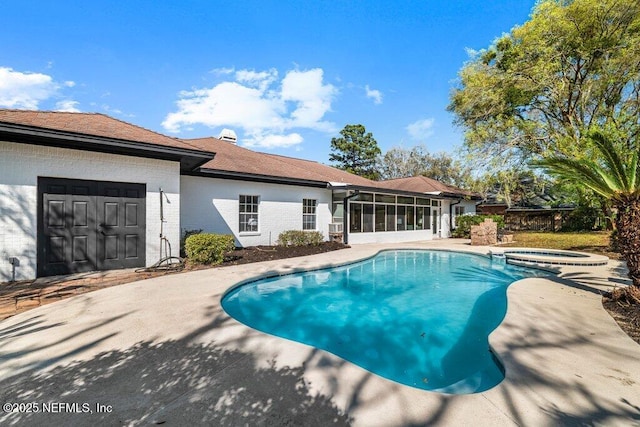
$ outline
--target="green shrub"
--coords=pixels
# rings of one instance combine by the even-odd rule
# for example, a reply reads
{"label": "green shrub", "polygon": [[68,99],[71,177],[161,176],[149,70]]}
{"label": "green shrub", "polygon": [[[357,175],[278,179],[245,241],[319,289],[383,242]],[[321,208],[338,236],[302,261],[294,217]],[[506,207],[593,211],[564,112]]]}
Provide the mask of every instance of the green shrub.
{"label": "green shrub", "polygon": [[189,261],[198,264],[206,264],[215,265],[223,262],[225,254],[235,248],[233,235],[224,235],[205,233],[200,233],[188,236],[185,241],[185,251]]}
{"label": "green shrub", "polygon": [[312,245],[316,246],[321,244],[324,240],[322,233],[315,231],[288,230],[279,234],[277,242],[277,245],[282,246],[303,246]]}
{"label": "green shrub", "polygon": [[452,233],[453,237],[460,238],[470,238],[471,226],[480,224],[486,219],[492,219],[497,225],[499,231],[504,229],[504,217],[501,215],[464,215],[456,217],[456,229]]}
{"label": "green shrub", "polygon": [[185,242],[188,237],[195,234],[200,234],[204,230],[200,229],[196,229],[192,230],[183,230],[183,233],[180,240],[180,257],[184,258],[186,257],[185,246]]}

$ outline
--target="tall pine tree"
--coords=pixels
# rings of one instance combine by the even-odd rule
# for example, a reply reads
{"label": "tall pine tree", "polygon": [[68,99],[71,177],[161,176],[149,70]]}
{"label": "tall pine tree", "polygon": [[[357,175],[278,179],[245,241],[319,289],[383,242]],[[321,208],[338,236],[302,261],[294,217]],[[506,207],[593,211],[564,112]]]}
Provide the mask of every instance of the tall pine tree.
{"label": "tall pine tree", "polygon": [[376,167],[377,158],[382,153],[376,141],[371,133],[366,131],[365,127],[360,124],[355,125],[347,125],[340,131],[341,137],[331,139],[331,153],[329,157],[330,161],[335,163],[336,167],[351,173],[370,179],[375,180],[379,179],[380,175]]}

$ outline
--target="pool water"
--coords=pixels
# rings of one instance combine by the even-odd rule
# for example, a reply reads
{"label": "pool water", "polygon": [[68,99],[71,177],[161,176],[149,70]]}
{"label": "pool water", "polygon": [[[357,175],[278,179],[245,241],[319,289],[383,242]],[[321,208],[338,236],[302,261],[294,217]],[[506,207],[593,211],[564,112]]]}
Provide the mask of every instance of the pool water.
{"label": "pool water", "polygon": [[242,285],[232,290],[223,297],[222,306],[229,315],[252,328],[328,351],[382,377],[413,387],[449,393],[471,393],[484,391],[498,384],[505,377],[502,368],[489,350],[488,336],[504,318],[507,306],[506,289],[512,283],[523,278],[549,274],[542,271],[507,265],[503,260],[494,260],[478,255],[446,251],[399,250],[382,252],[370,259],[342,267],[294,274],[260,280]]}

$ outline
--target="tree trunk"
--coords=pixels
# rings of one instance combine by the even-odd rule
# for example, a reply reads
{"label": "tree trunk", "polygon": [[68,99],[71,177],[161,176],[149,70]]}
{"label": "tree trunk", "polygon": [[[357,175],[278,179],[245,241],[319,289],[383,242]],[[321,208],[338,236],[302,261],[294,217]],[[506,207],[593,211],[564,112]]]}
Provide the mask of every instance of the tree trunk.
{"label": "tree trunk", "polygon": [[640,194],[630,194],[619,198],[616,202],[616,206],[618,210],[616,221],[619,242],[621,254],[626,262],[629,272],[629,276],[634,286],[640,287]]}

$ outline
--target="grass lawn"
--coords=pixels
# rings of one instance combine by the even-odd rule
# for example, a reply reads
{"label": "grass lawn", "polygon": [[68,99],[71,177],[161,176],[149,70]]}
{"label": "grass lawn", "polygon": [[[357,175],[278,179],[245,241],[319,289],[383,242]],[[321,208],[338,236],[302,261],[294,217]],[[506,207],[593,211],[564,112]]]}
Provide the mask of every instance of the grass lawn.
{"label": "grass lawn", "polygon": [[509,244],[501,245],[507,247],[521,247],[542,248],[566,250],[573,250],[604,255],[612,259],[620,259],[620,254],[610,251],[609,244],[609,238],[610,232],[560,232],[556,233],[546,232],[516,232],[514,235],[514,242]]}

